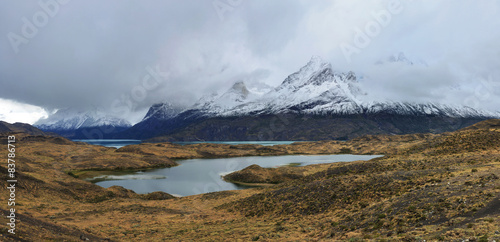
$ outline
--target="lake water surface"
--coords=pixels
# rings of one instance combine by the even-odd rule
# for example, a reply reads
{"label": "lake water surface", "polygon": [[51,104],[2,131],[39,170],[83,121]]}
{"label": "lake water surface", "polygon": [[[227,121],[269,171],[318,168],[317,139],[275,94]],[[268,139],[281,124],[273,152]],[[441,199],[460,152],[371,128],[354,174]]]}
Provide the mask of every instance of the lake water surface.
{"label": "lake water surface", "polygon": [[[127,145],[138,144],[142,143],[142,140],[124,139],[78,139],[72,141],[83,142],[88,143],[94,145],[99,145],[103,146],[110,147],[120,148]],[[259,144],[265,146],[269,146],[287,144],[291,144],[297,141],[189,141],[187,142],[171,142],[173,143],[182,145],[195,144],[204,143],[227,144],[231,145],[246,144]]]}
{"label": "lake water surface", "polygon": [[79,142],[83,142],[88,143],[94,145],[99,145],[103,146],[110,147],[120,148],[127,145],[138,144],[142,143],[142,141],[140,140],[126,139],[76,139],[72,141]]}
{"label": "lake water surface", "polygon": [[312,156],[297,155],[293,156],[243,157],[218,159],[196,159],[177,161],[181,165],[174,167],[150,170],[123,175],[105,175],[94,178],[100,180],[106,180],[95,183],[105,188],[116,185],[129,189],[142,194],[157,191],[163,191],[174,195],[185,196],[218,191],[248,188],[223,181],[220,176],[239,170],[254,164],[264,167],[275,167],[290,164],[298,164],[302,166],[313,164],[340,162],[346,162],[360,160],[367,160],[379,157],[381,155],[318,155]]}

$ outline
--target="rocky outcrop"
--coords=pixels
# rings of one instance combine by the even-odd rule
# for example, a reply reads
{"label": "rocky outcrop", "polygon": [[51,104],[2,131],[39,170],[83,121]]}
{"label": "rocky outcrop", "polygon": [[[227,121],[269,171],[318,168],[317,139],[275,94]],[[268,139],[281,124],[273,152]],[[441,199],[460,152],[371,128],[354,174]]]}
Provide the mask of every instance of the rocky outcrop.
{"label": "rocky outcrop", "polygon": [[280,168],[263,168],[259,166],[254,164],[245,168],[242,170],[231,173],[223,177],[226,181],[235,183],[246,184],[253,184],[266,183],[275,184],[299,178],[303,176],[301,171],[296,170],[292,169]]}

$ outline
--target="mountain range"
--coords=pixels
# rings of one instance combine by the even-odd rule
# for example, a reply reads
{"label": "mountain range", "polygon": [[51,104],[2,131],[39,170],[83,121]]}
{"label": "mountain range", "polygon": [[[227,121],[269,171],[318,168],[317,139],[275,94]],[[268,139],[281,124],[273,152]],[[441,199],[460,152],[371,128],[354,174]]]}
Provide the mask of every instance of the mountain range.
{"label": "mountain range", "polygon": [[[76,139],[115,138],[151,139],[153,141],[162,141],[273,140],[311,140],[348,139],[368,134],[400,134],[426,132],[438,133],[456,130],[486,119],[500,117],[499,113],[477,110],[469,107],[428,102],[422,103],[385,100],[368,100],[366,91],[362,89],[359,82],[360,76],[353,72],[343,72],[335,71],[330,63],[317,56],[313,56],[307,64],[286,78],[281,84],[274,88],[264,85],[250,88],[242,81],[235,82],[227,91],[204,96],[189,108],[182,108],[167,102],[154,104],[141,121],[133,126],[125,120],[97,109],[91,111],[68,109],[59,110],[48,118],[39,121],[34,125],[44,131],[54,132],[66,137]],[[422,61],[411,61],[401,53],[375,63],[379,65],[397,62],[407,65],[428,65]]]}
{"label": "mountain range", "polygon": [[[424,132],[433,132],[437,133],[450,131],[465,127],[479,121],[500,116],[500,114],[473,109],[469,107],[448,105],[428,102],[424,103],[401,102],[388,100],[372,101],[365,101],[366,92],[360,87],[356,73],[335,71],[330,64],[315,55],[304,67],[289,76],[278,86],[267,92],[260,92],[248,89],[244,82],[237,82],[224,93],[204,96],[190,108],[180,109],[168,103],[162,103],[153,105],[144,119],[129,129],[121,133],[119,137],[147,139],[154,137],[153,141],[196,140],[306,140],[347,139],[367,134],[398,134]],[[389,58],[387,62],[400,62],[410,65],[414,65],[401,53],[396,57]]]}
{"label": "mountain range", "polygon": [[126,130],[132,126],[128,121],[109,114],[97,108],[93,110],[62,109],[45,119],[41,119],[34,124],[34,126],[44,131],[53,132],[69,138],[80,139],[110,138],[117,133]]}

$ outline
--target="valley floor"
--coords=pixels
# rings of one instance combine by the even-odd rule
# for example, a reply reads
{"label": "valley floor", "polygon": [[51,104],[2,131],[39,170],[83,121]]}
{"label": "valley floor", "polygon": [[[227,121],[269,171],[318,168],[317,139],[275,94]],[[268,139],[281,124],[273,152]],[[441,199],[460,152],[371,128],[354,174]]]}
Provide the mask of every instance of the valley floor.
{"label": "valley floor", "polygon": [[[8,189],[1,189],[2,215],[0,233],[0,241],[78,241],[88,239],[92,241],[324,241],[332,240],[351,241],[371,240],[380,241],[464,241],[500,241],[500,120],[489,120],[460,131],[440,135],[366,136],[346,142],[327,141],[265,147],[256,145],[229,145],[203,144],[180,146],[167,143],[133,145],[117,149],[71,142],[61,138],[16,134],[16,164],[18,169],[16,195],[16,235],[10,235],[6,226]],[[312,154],[332,154],[337,153],[368,154],[382,154],[386,156],[368,161],[314,165],[303,167],[262,168],[254,167],[229,175],[232,180],[253,183],[268,183],[273,185],[243,190],[217,192],[177,198],[160,192],[143,195],[119,187],[103,188],[80,179],[105,170],[140,169],[175,166],[175,159],[263,155]],[[0,186],[7,186],[7,168],[3,165],[0,169]],[[2,149],[0,156],[7,157],[6,149]]]}

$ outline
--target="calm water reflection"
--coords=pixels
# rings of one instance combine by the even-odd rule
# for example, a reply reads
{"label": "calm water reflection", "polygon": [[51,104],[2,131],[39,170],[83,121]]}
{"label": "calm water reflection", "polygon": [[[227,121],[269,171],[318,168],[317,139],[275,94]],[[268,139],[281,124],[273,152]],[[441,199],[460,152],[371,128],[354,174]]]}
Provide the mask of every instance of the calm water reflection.
{"label": "calm water reflection", "polygon": [[184,196],[217,191],[241,189],[245,188],[222,180],[221,175],[242,169],[253,164],[256,164],[263,167],[275,167],[295,163],[302,165],[339,162],[346,162],[360,160],[367,160],[382,156],[378,155],[334,155],[304,156],[300,155],[298,156],[280,156],[258,157],[246,157],[215,159],[195,159],[179,161],[180,165],[175,167],[151,170],[124,175],[102,176],[97,179],[108,179],[108,180],[95,183],[106,188],[115,185],[121,186],[135,191],[137,193],[147,193],[157,191],[163,191],[175,195]]}

